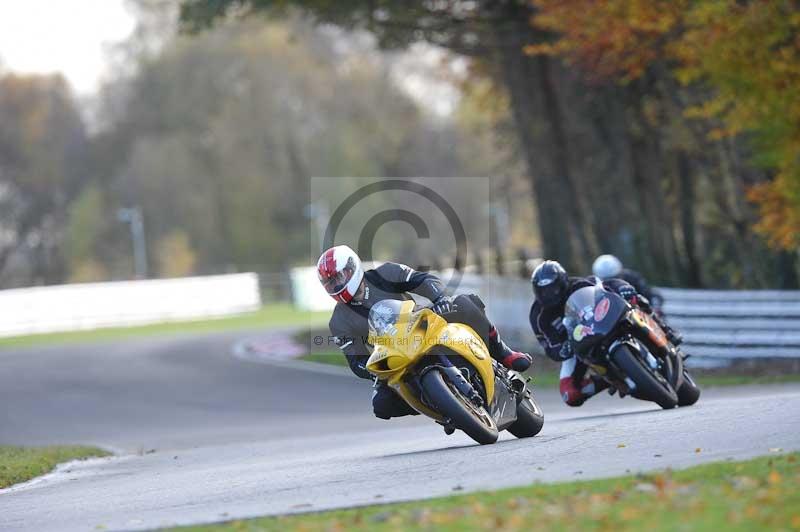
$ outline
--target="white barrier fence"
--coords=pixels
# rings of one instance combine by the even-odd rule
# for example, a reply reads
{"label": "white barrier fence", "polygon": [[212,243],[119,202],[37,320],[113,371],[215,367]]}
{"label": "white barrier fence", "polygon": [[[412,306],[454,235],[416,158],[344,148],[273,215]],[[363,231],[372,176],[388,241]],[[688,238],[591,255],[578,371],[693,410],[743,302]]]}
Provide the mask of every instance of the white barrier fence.
{"label": "white barrier fence", "polygon": [[261,305],[258,277],[255,273],[238,274],[171,279],[79,284],[25,288],[0,291],[0,337],[52,332],[92,329],[103,327],[127,326],[228,316],[257,310]]}
{"label": "white barrier fence", "polygon": [[[0,337],[116,326],[127,326],[227,316],[257,310],[261,304],[258,277],[255,273],[169,279],[36,287],[0,291]],[[684,334],[686,352],[702,358],[800,358],[800,291],[742,291],[696,290],[664,288],[665,312],[671,324]],[[528,316],[532,299],[530,284],[525,280],[465,274],[460,278],[456,293],[478,293],[486,304],[489,318],[497,324],[506,339],[514,345],[536,350],[538,346],[531,332]],[[290,276],[295,305],[308,310],[330,310],[334,303],[317,282],[315,267],[293,269]],[[442,272],[442,279],[447,283],[453,272]]]}
{"label": "white barrier fence", "polygon": [[317,271],[316,267],[295,267],[290,272],[290,278],[293,303],[297,308],[309,311],[328,311],[333,309],[336,303],[327,293],[318,280]]}
{"label": "white barrier fence", "polygon": [[664,310],[671,324],[685,335],[685,351],[699,357],[718,358],[800,358],[800,291],[749,290],[739,291],[670,289],[662,288],[665,301]]}
{"label": "white barrier fence", "polygon": [[[683,349],[694,357],[711,359],[762,358],[800,358],[800,291],[750,290],[702,290],[661,288],[665,301],[664,310],[669,322],[684,335]],[[536,351],[538,347],[529,325],[529,313],[533,298],[530,283],[526,280],[464,274],[455,293],[478,293],[486,304],[488,317],[497,324],[506,339],[512,344]],[[308,298],[300,303],[320,310],[332,307],[332,301],[319,286],[314,268],[308,268],[296,277],[298,283],[314,285],[304,295]],[[452,272],[442,272],[443,279],[446,283]]]}

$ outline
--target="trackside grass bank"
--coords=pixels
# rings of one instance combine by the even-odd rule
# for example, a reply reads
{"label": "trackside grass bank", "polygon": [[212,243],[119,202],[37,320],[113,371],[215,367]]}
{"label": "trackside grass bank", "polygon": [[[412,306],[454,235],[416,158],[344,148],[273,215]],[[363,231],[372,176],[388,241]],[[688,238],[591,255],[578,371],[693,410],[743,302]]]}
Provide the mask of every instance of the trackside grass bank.
{"label": "trackside grass bank", "polygon": [[79,446],[18,447],[14,446],[0,446],[0,489],[29,480],[52,471],[57,464],[73,460],[94,457],[108,456],[109,453],[101,449],[91,447]]}
{"label": "trackside grass bank", "polygon": [[800,530],[800,454],[766,456],[749,461],[715,463],[678,471],[611,479],[525,487],[406,503],[303,515],[266,518],[176,529],[185,532],[257,531],[398,530],[631,530],[635,531],[672,530],[714,531],[723,530]]}
{"label": "trackside grass bank", "polygon": [[68,343],[86,343],[94,341],[112,340],[151,335],[182,333],[200,333],[242,329],[253,329],[283,326],[318,326],[326,324],[330,316],[330,312],[310,312],[297,310],[289,303],[275,303],[263,306],[259,311],[231,317],[192,321],[164,323],[142,326],[105,328],[92,330],[41,334],[4,338],[0,338],[0,349],[4,349],[32,345]]}

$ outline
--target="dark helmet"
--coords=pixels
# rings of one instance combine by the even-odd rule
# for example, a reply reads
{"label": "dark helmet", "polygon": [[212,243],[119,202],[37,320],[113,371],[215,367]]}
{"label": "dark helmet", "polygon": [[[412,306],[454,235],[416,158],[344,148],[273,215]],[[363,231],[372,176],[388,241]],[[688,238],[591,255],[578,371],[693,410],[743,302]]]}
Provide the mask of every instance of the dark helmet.
{"label": "dark helmet", "polygon": [[564,268],[556,261],[546,260],[535,269],[532,275],[531,280],[536,300],[540,302],[544,307],[549,307],[562,303],[566,295],[568,284],[568,276]]}

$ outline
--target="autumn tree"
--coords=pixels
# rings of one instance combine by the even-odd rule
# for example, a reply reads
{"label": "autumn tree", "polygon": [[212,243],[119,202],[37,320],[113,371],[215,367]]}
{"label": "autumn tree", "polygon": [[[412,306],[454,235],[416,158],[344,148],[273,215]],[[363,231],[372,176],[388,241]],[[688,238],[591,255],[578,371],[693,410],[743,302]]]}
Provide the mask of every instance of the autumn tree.
{"label": "autumn tree", "polygon": [[[209,27],[214,21],[229,15],[246,15],[261,11],[280,17],[297,7],[314,15],[318,20],[352,28],[369,29],[385,48],[400,48],[421,40],[461,55],[482,60],[493,78],[509,96],[515,128],[539,217],[539,226],[544,254],[559,259],[576,268],[587,268],[592,256],[599,251],[599,236],[595,230],[593,211],[581,191],[583,184],[574,167],[574,149],[565,127],[564,106],[558,78],[565,74],[559,65],[547,57],[531,57],[523,53],[524,45],[543,39],[543,32],[532,27],[528,21],[534,10],[528,3],[515,0],[399,3],[386,1],[350,1],[333,3],[316,0],[300,0],[289,2],[262,0],[185,0],[181,5],[181,17],[186,28],[195,31]],[[531,92],[531,83],[538,89]]]}
{"label": "autumn tree", "polygon": [[[241,270],[278,271],[316,259],[307,214],[312,176],[337,177],[331,195],[344,188],[348,178],[379,176],[476,175],[475,165],[486,160],[489,148],[474,138],[464,143],[457,124],[446,118],[430,117],[392,78],[390,59],[376,50],[374,44],[326,32],[295,16],[277,21],[250,20],[233,22],[195,36],[182,35],[166,44],[160,53],[143,58],[133,76],[115,85],[104,111],[108,125],[95,140],[109,160],[107,186],[114,204],[142,206],[155,269],[165,274]],[[477,209],[464,209],[465,225],[482,219]],[[171,253],[179,253],[184,268],[168,267]],[[430,261],[433,250],[425,250],[420,260]],[[379,243],[376,252],[390,252],[386,243]],[[409,248],[410,234],[396,248]],[[469,198],[469,189],[458,193]],[[128,243],[124,234],[116,240]]]}
{"label": "autumn tree", "polygon": [[[642,79],[657,77],[670,85],[674,108],[693,133],[693,143],[706,153],[693,154],[689,148],[685,156],[712,170],[711,193],[719,197],[732,196],[723,212],[736,219],[735,228],[754,223],[747,206],[742,204],[745,190],[757,204],[760,215],[756,228],[775,246],[795,251],[799,245],[800,193],[800,143],[800,99],[796,88],[800,80],[800,11],[795,1],[741,2],[718,0],[700,2],[644,0],[637,1],[536,0],[538,11],[534,24],[555,34],[553,41],[528,47],[528,53],[562,56],[595,81],[612,81],[628,87]],[[754,165],[774,172],[774,178],[768,181],[742,166],[741,159],[747,155]],[[738,240],[753,240],[739,228]]]}
{"label": "autumn tree", "polygon": [[90,168],[86,130],[65,80],[59,76],[45,76],[0,74],[0,218],[0,229],[3,235],[0,245],[0,279],[4,286],[58,282],[65,277],[64,253],[62,236],[68,205],[79,194]]}

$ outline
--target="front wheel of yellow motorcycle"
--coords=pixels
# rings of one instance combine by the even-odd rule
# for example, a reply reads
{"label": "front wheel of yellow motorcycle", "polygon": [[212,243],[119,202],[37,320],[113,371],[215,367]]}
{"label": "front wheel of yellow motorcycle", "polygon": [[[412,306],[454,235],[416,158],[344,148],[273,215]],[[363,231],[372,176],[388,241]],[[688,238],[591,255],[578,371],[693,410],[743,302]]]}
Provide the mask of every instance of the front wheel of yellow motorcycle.
{"label": "front wheel of yellow motorcycle", "polygon": [[423,376],[421,382],[424,394],[432,406],[442,415],[451,421],[453,426],[463,431],[474,440],[481,444],[492,444],[498,439],[499,432],[494,420],[484,407],[475,405],[469,399],[465,397],[453,386],[447,380],[438,370],[432,369]]}

